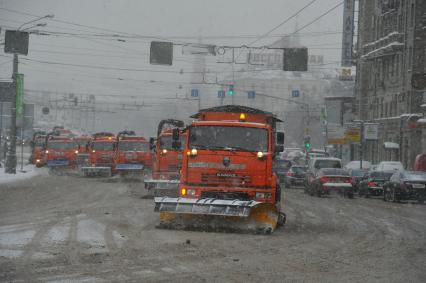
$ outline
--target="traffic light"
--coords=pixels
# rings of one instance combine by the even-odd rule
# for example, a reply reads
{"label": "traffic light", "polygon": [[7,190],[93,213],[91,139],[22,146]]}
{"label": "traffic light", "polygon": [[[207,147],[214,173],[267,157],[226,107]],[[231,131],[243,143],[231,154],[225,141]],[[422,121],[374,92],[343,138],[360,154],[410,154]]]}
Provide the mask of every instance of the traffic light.
{"label": "traffic light", "polygon": [[312,138],[308,135],[309,136],[305,136],[304,139],[304,145],[306,150],[310,150],[311,148],[311,142],[310,139]]}
{"label": "traffic light", "polygon": [[234,93],[234,86],[235,85],[231,84],[230,83],[228,91],[228,95],[233,95]]}

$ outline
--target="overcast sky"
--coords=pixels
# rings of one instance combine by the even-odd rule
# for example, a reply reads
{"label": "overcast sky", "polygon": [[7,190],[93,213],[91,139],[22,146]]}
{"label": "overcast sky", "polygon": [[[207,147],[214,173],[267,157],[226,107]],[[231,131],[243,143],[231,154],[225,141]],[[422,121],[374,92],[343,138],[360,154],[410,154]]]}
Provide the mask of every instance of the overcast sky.
{"label": "overcast sky", "polygon": [[[149,43],[152,39],[142,38],[126,38],[124,42],[110,36],[106,38],[96,36],[103,33],[110,35],[114,33],[122,35],[156,36],[177,42],[196,42],[199,36],[203,37],[203,42],[218,45],[240,45],[247,44],[279,24],[313,0],[218,0],[214,1],[194,0],[89,0],[0,0],[0,25],[3,29],[13,29],[39,16],[54,14],[54,20],[41,20],[48,26],[34,29],[57,33],[53,35],[30,35],[29,56],[21,56],[19,71],[25,74],[25,88],[51,91],[141,96],[152,103],[159,103],[157,97],[167,97],[182,93],[178,85],[190,82],[190,76],[184,73],[193,69],[194,56],[182,55],[180,48],[175,48],[173,67],[149,65]],[[325,63],[340,61],[342,5],[323,18],[300,32],[301,42],[310,48],[309,54],[324,55]],[[340,0],[318,0],[297,17],[297,26],[300,28],[342,1]],[[259,41],[255,45],[267,45],[296,29],[296,19],[292,19],[267,37]],[[10,78],[12,69],[11,56],[0,51],[0,79]],[[220,72],[230,69],[222,64],[216,64],[217,58],[211,56],[208,60],[208,69]],[[86,67],[59,65],[57,63],[85,65]],[[133,69],[131,71],[112,70],[107,68]],[[320,34],[323,32],[338,32],[331,34]],[[18,11],[14,12],[3,9],[8,9]],[[162,81],[156,83],[150,80]],[[74,24],[59,22],[66,21]]]}

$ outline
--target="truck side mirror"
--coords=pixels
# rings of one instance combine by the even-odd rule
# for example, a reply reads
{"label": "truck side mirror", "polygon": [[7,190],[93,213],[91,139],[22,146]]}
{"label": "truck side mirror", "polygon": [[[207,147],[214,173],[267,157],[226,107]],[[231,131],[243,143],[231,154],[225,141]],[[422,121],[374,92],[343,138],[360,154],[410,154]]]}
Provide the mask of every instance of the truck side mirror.
{"label": "truck side mirror", "polygon": [[284,141],[285,137],[283,132],[276,132],[276,143],[279,145],[284,145]]}
{"label": "truck side mirror", "polygon": [[149,140],[150,150],[154,150],[155,148],[155,144],[154,140],[156,140],[152,137],[151,136]]}
{"label": "truck side mirror", "polygon": [[178,141],[179,139],[179,130],[178,128],[174,128],[172,132],[172,135],[173,141]]}
{"label": "truck side mirror", "polygon": [[275,145],[275,149],[274,151],[275,153],[279,153],[283,151],[284,150],[284,146],[281,144],[277,144],[279,145]]}

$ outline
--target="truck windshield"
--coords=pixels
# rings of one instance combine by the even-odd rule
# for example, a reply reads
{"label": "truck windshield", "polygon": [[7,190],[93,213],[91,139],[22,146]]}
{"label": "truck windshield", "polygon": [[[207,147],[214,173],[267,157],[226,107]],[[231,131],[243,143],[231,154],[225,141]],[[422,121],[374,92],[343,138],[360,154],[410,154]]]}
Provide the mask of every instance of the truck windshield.
{"label": "truck windshield", "polygon": [[264,152],[268,151],[268,133],[266,129],[235,126],[195,126],[190,129],[190,134],[189,147],[192,148],[216,150],[227,149],[232,150],[232,149],[244,151],[260,151]]}
{"label": "truck windshield", "polygon": [[79,147],[85,147],[88,143],[90,141],[86,140],[78,140],[76,141],[75,141]]}
{"label": "truck windshield", "polygon": [[72,142],[61,142],[57,141],[59,142],[49,142],[47,147],[48,149],[59,150],[67,150],[74,149],[77,147],[76,143]]}
{"label": "truck windshield", "polygon": [[119,144],[119,150],[124,151],[140,151],[145,152],[149,151],[149,147],[148,143],[144,142],[136,141],[120,141]]}
{"label": "truck windshield", "polygon": [[109,151],[113,150],[113,142],[94,142],[92,148],[96,150],[111,150]]}
{"label": "truck windshield", "polygon": [[[172,136],[164,136],[160,138],[160,148],[162,149],[173,150],[172,144],[173,140],[172,141]],[[181,149],[185,148],[185,137],[181,135],[179,139],[181,143]]]}
{"label": "truck windshield", "polygon": [[45,138],[39,138],[41,139],[36,139],[35,141],[35,145],[38,146],[43,146],[45,143]]}

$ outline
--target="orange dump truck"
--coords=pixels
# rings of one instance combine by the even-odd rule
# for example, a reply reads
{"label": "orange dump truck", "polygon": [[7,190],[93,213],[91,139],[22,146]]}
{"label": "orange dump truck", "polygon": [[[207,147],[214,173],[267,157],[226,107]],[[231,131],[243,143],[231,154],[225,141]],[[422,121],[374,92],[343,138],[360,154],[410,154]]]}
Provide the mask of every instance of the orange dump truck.
{"label": "orange dump truck", "polygon": [[111,176],[115,165],[114,160],[114,153],[116,141],[116,138],[114,134],[106,132],[103,132],[94,134],[92,139],[88,146],[89,154],[89,165],[80,167],[82,172],[84,176],[102,176]]}
{"label": "orange dump truck", "polygon": [[[151,147],[154,151],[153,160],[152,178],[144,180],[145,186],[148,190],[155,189],[163,189],[163,191],[170,189],[177,192],[177,187],[180,177],[180,172],[183,156],[182,151],[185,141],[186,134],[182,133],[182,130],[184,126],[184,122],[179,120],[167,119],[168,120],[163,120],[159,123],[157,131],[157,138],[150,140]],[[182,134],[180,138],[181,144],[179,147],[173,147],[173,140],[172,133],[174,129],[179,130]]]}
{"label": "orange dump truck", "polygon": [[150,150],[149,142],[145,138],[140,136],[136,136],[135,131],[121,131],[117,136],[117,141],[115,153],[115,172],[122,176],[131,174],[133,176],[138,176],[143,177],[144,171],[151,170],[152,166],[152,156]]}
{"label": "orange dump truck", "polygon": [[[160,197],[155,197],[155,211],[160,212],[160,227],[174,229],[179,228],[212,231],[245,231],[257,233],[272,233],[278,225],[283,224],[285,220],[285,214],[281,212],[281,192],[277,177],[273,171],[273,159],[275,154],[283,150],[284,133],[276,131],[276,122],[282,122],[272,114],[261,110],[242,106],[228,105],[201,110],[191,118],[197,119],[186,129],[187,136],[184,151],[178,198]],[[173,136],[175,145],[179,143],[179,131],[174,131]]]}

